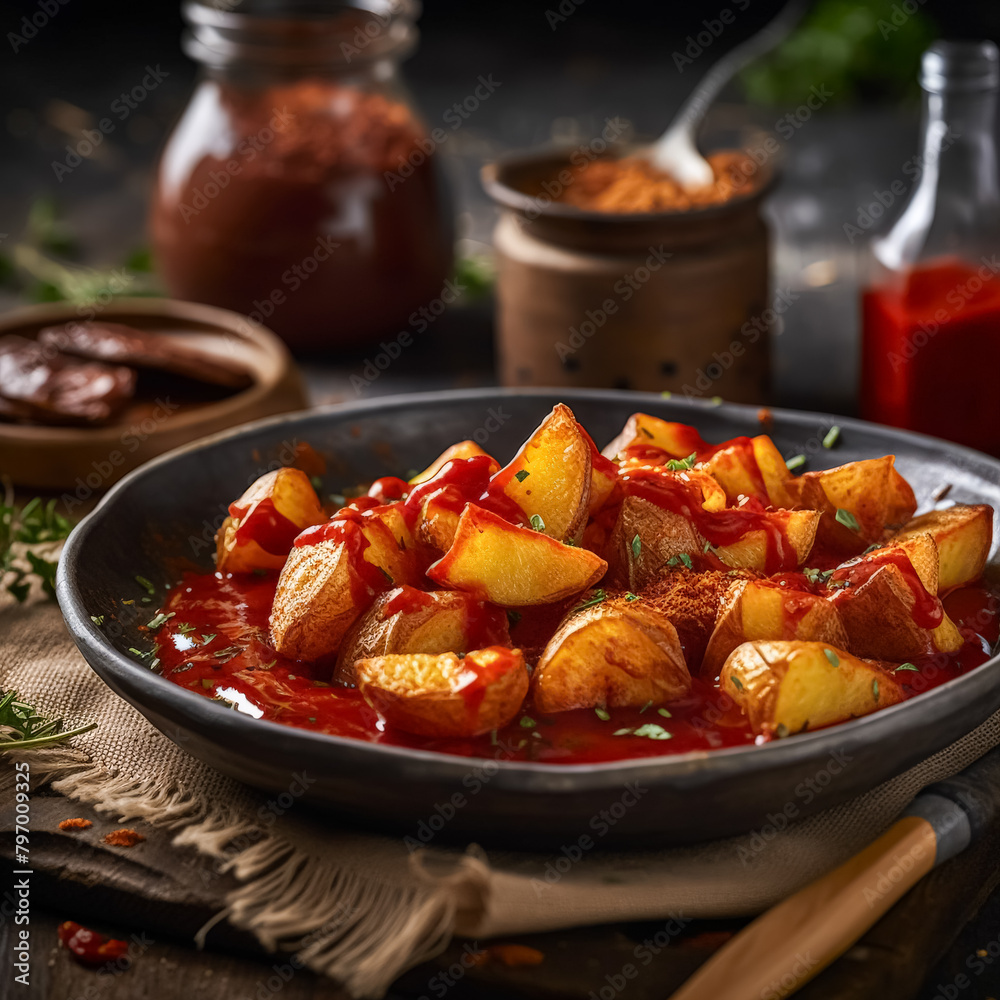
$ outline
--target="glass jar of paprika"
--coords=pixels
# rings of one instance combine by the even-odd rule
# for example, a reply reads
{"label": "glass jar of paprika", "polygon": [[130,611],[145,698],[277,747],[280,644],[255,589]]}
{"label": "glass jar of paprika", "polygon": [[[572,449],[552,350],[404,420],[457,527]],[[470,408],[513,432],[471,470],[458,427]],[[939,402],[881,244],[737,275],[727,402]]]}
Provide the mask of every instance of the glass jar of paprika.
{"label": "glass jar of paprika", "polygon": [[213,0],[188,0],[181,9],[190,28],[184,39],[185,51],[206,68],[161,157],[151,213],[152,242],[158,268],[173,296],[238,310],[271,327],[298,351],[321,351],[361,345],[398,330],[416,308],[437,296],[452,266],[452,230],[431,141],[399,81],[398,64],[416,46],[416,0],[364,0],[360,4],[309,0],[244,0],[238,5]]}
{"label": "glass jar of paprika", "polygon": [[995,386],[1000,368],[1000,200],[994,132],[997,88],[1000,84],[1000,58],[993,42],[937,42],[924,54],[920,82],[925,93],[919,182],[894,226],[872,244],[872,272],[863,299],[863,330],[860,408],[864,418],[941,437],[1000,456],[1000,397]]}

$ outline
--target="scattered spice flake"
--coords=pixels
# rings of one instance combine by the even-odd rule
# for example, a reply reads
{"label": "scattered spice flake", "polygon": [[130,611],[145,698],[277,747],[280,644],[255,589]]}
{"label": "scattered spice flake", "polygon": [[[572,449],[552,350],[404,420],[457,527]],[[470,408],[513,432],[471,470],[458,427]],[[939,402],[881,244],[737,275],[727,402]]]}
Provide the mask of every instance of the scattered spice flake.
{"label": "scattered spice flake", "polygon": [[850,530],[856,532],[860,531],[860,526],[854,514],[845,509],[838,508],[835,517],[836,521]]}
{"label": "scattered spice flake", "polygon": [[534,948],[516,944],[498,944],[488,946],[485,950],[473,953],[472,960],[474,965],[481,966],[493,961],[497,962],[508,967],[529,966],[540,965],[544,960],[544,953]]}
{"label": "scattered spice flake", "polygon": [[70,818],[62,821],[58,824],[58,828],[63,831],[75,831],[88,829],[93,825],[91,820],[83,818]]}
{"label": "scattered spice flake", "polygon": [[839,425],[833,424],[822,440],[822,444],[825,449],[832,449],[837,443],[839,439],[841,431]]}
{"label": "scattered spice flake", "polygon": [[800,453],[786,460],[786,466],[790,472],[805,465],[807,460],[805,455]]}
{"label": "scattered spice flake", "polygon": [[130,848],[142,842],[147,838],[133,829],[125,828],[109,832],[103,839],[106,844],[119,847]]}
{"label": "scattered spice flake", "polygon": [[512,609],[508,609],[507,612],[508,623],[510,627],[516,626],[522,619],[522,613]]}
{"label": "scattered spice flake", "polygon": [[66,948],[81,965],[98,968],[120,959],[128,954],[128,943],[117,939],[109,938],[71,921],[65,921],[57,929],[57,935],[61,946]]}
{"label": "scattered spice flake", "polygon": [[774,420],[772,411],[768,407],[763,407],[758,410],[757,417],[758,422],[761,428],[768,431],[773,428]]}
{"label": "scattered spice flake", "polygon": [[824,648],[823,652],[830,663],[834,668],[839,667],[840,663],[839,658],[835,651],[829,648]]}
{"label": "scattered spice flake", "polygon": [[523,482],[530,475],[529,471],[523,469],[514,474],[518,482]]}

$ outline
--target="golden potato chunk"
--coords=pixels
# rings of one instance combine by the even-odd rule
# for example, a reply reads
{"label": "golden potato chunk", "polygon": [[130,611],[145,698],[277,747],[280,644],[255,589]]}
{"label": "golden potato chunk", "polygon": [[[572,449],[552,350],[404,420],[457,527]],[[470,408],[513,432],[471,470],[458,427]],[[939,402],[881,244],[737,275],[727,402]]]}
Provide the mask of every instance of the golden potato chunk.
{"label": "golden potato chunk", "polygon": [[275,470],[260,477],[229,508],[229,513],[216,535],[216,567],[221,572],[250,572],[260,569],[280,569],[295,538],[302,530],[325,520],[325,516],[309,477],[299,469],[287,467]]}
{"label": "golden potato chunk", "polygon": [[462,658],[451,652],[438,655],[418,654],[394,654],[358,660],[354,667],[359,690],[370,706],[392,727],[414,734],[438,738],[475,736],[505,726],[517,714],[528,690],[529,678],[521,650],[493,646],[468,653]]}
{"label": "golden potato chunk", "polygon": [[270,632],[273,647],[284,656],[310,661],[335,653],[348,629],[382,592],[394,585],[415,584],[421,578],[415,547],[399,510],[380,507],[380,515],[353,520],[333,520],[326,531],[332,531],[332,537],[293,547],[279,577],[270,618]]}
{"label": "golden potato chunk", "polygon": [[682,696],[690,690],[691,680],[676,631],[667,617],[641,600],[630,601],[621,596],[570,612],[550,640],[537,664],[532,677],[533,701],[540,712],[553,713],[577,708],[635,706],[664,703]]}
{"label": "golden potato chunk", "polygon": [[356,660],[392,654],[420,653],[435,654],[464,651],[494,645],[509,645],[508,617],[504,609],[485,604],[468,593],[453,591],[421,591],[409,585],[383,593],[347,632],[340,649],[334,679],[344,683],[354,683],[354,664]]}
{"label": "golden potato chunk", "polygon": [[531,435],[511,462],[494,477],[494,488],[498,488],[524,511],[526,521],[534,517],[541,519],[539,530],[553,538],[561,541],[576,537],[582,529],[589,512],[592,469],[590,441],[582,431],[571,410],[563,404],[558,404]]}
{"label": "golden potato chunk", "polygon": [[787,482],[793,478],[784,459],[769,436],[761,435],[752,439],[753,451],[771,505],[776,508],[789,508],[792,504],[792,499],[786,487]]}
{"label": "golden potato chunk", "polygon": [[929,534],[936,544],[939,564],[938,577],[938,591],[944,591],[973,582],[981,576],[992,545],[993,529],[993,509],[987,505],[956,505],[945,509],[930,511],[912,520],[890,540],[890,544],[899,544],[922,534]]}
{"label": "golden potato chunk", "polygon": [[[773,510],[762,515],[774,528],[770,529],[751,529],[735,542],[714,548],[715,555],[724,563],[732,568],[745,569],[763,573],[775,571],[779,569],[790,570],[803,565],[812,549],[821,517],[819,511],[805,510]],[[778,565],[771,565],[774,559]]]}
{"label": "golden potato chunk", "polygon": [[607,583],[611,586],[640,591],[660,576],[669,560],[684,554],[700,553],[703,544],[691,521],[679,514],[665,509],[650,501],[634,496],[628,496],[623,501],[615,524],[605,549],[608,565]]}
{"label": "golden potato chunk", "polygon": [[917,508],[911,488],[894,468],[894,455],[854,462],[831,469],[806,473],[799,477],[790,479],[785,485],[795,507],[823,512],[816,540],[829,550],[845,554],[858,553],[869,545],[881,541],[887,525],[907,520]]}
{"label": "golden potato chunk", "polygon": [[607,569],[607,563],[589,550],[563,544],[538,531],[514,525],[495,514],[469,503],[461,515],[453,544],[446,554],[428,569],[427,576],[443,587],[471,592],[483,599],[507,607],[553,603],[586,589],[598,581]]}
{"label": "golden potato chunk", "polygon": [[683,459],[694,453],[702,452],[710,447],[692,426],[666,421],[661,418],[642,413],[635,413],[629,418],[621,432],[601,451],[604,456],[618,463],[638,451],[656,449],[665,453],[667,458]]}
{"label": "golden potato chunk", "polygon": [[848,637],[835,606],[824,597],[805,591],[796,591],[773,582],[740,580],[733,584],[721,609],[701,666],[701,676],[712,679],[718,677],[725,662],[734,649],[747,641],[770,640],[791,640],[818,641],[839,648],[847,648]]}
{"label": "golden potato chunk", "polygon": [[755,733],[783,736],[844,721],[902,701],[903,693],[899,683],[879,664],[860,659],[841,649],[819,642],[785,641],[760,641],[741,644],[729,657],[722,668],[721,687],[745,712]]}

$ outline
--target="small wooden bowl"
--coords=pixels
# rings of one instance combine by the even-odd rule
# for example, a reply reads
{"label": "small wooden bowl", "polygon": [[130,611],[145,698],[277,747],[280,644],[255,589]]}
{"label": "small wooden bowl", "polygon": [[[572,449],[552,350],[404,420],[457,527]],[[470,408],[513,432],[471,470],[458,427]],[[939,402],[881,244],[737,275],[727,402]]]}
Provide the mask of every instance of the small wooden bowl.
{"label": "small wooden bowl", "polygon": [[[201,437],[262,417],[306,408],[307,403],[301,379],[286,347],[272,331],[237,313],[207,305],[155,298],[124,298],[107,303],[93,318],[180,337],[186,344],[241,363],[252,373],[253,384],[221,399],[195,400],[171,399],[169,376],[158,375],[157,395],[153,399],[136,398],[114,423],[94,428],[41,426],[0,422],[0,472],[22,488],[69,491],[63,499],[85,502],[152,457]],[[42,327],[90,318],[75,305],[62,303],[25,307],[0,318],[0,335],[17,334],[32,339]]]}

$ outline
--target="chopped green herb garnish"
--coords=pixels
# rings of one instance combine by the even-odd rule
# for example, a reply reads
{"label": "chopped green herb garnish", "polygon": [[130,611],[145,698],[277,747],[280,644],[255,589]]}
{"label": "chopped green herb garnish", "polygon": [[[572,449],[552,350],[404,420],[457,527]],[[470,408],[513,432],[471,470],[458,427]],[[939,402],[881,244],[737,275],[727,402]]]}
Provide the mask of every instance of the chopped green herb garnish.
{"label": "chopped green herb garnish", "polygon": [[316,723],[318,718],[314,717],[308,717],[308,721],[312,723]]}
{"label": "chopped green herb garnish", "polygon": [[217,651],[213,653],[213,658],[225,658],[230,659],[237,655],[243,651],[242,647],[235,645],[233,645]]}
{"label": "chopped green herb garnish", "polygon": [[633,733],[633,730],[629,728],[623,728],[616,731],[612,734],[615,736],[630,735]]}
{"label": "chopped green herb garnish", "polygon": [[152,651],[143,651],[133,647],[129,647],[128,651],[137,657],[144,660],[149,659],[153,655]]}
{"label": "chopped green herb garnish", "polygon": [[672,557],[668,560],[666,565],[669,567],[675,567],[680,564],[683,564],[689,570],[693,568],[693,564],[690,555],[687,553],[681,553]]}
{"label": "chopped green herb garnish", "polygon": [[724,401],[721,396],[712,396],[709,401],[710,405],[714,406],[718,406],[722,405]]}
{"label": "chopped green herb garnish", "polygon": [[530,516],[530,524],[533,529],[537,531],[545,531],[545,523],[542,517],[536,513]]}
{"label": "chopped green herb garnish", "polygon": [[872,684],[872,688],[873,700],[877,704],[879,700],[879,684],[877,679],[875,679]]}
{"label": "chopped green herb garnish", "polygon": [[202,641],[202,645],[207,645],[217,637],[217,634],[202,634],[201,637]]}
{"label": "chopped green herb garnish", "polygon": [[171,674],[185,672],[193,668],[194,664],[191,662],[187,662],[175,668],[171,671]]}
{"label": "chopped green herb garnish", "polygon": [[62,731],[62,719],[50,720],[35,708],[22,701],[15,690],[9,690],[0,697],[0,752],[6,749],[25,749],[46,746],[91,730],[96,728],[96,723],[90,723],[71,730]]}
{"label": "chopped green herb garnish", "polygon": [[267,568],[257,567],[252,570],[253,575],[259,577],[264,577],[268,575],[269,571]]}
{"label": "chopped green herb garnish", "polygon": [[713,549],[712,543],[710,541],[706,540],[703,546],[703,554],[707,554],[709,551]]}
{"label": "chopped green herb garnish", "polygon": [[183,622],[185,623],[179,623],[175,626],[178,632],[185,635],[195,630],[195,626],[189,623]]}
{"label": "chopped green herb garnish", "polygon": [[577,542],[574,539],[570,538],[565,540],[564,544],[571,547],[579,547]]}
{"label": "chopped green herb garnish", "polygon": [[840,436],[840,427],[837,425],[833,425],[825,435],[822,442],[823,447],[827,449],[832,449],[838,441]]}
{"label": "chopped green herb garnish", "polygon": [[666,464],[666,468],[670,471],[686,471],[692,468],[696,462],[696,453],[692,453],[684,459],[671,459]]}
{"label": "chopped green herb garnish", "polygon": [[153,584],[146,578],[137,574],[134,578],[137,583],[146,590],[151,597],[155,594],[155,589]]}
{"label": "chopped green herb garnish", "polygon": [[661,398],[668,400],[672,398],[672,392],[664,390],[660,392]]}
{"label": "chopped green herb garnish", "polygon": [[839,667],[840,663],[839,658],[836,652],[829,648],[824,648],[823,653],[834,668]]}
{"label": "chopped green herb garnish", "polygon": [[[52,543],[60,541],[68,536],[74,525],[54,509],[58,500],[54,498],[43,504],[41,498],[33,498],[18,511],[14,505],[13,488],[6,484],[5,496],[0,497],[0,582],[4,582],[4,588],[21,604],[27,599],[34,579],[40,580],[44,593],[51,598],[55,596],[55,580],[58,561],[57,554],[51,550]],[[17,556],[22,554],[27,563],[26,568]],[[32,546],[45,546],[37,552]]]}
{"label": "chopped green herb garnish", "polygon": [[800,453],[786,460],[786,466],[790,472],[805,465],[807,460],[805,455]]}
{"label": "chopped green herb garnish", "polygon": [[649,438],[651,439],[655,436],[644,426],[640,426],[640,430]]}
{"label": "chopped green herb garnish", "polygon": [[639,709],[639,713],[642,714],[647,710],[653,705],[653,701],[649,700]]}
{"label": "chopped green herb garnish", "polygon": [[861,555],[866,555],[871,553],[883,547],[881,544],[876,542],[868,546]]}
{"label": "chopped green herb garnish", "polygon": [[520,721],[520,725],[522,728],[531,729],[536,727],[537,723],[533,718],[527,716],[523,716]]}
{"label": "chopped green herb garnish", "polygon": [[596,716],[603,721],[610,721],[610,715],[605,708],[599,706],[594,709]]}
{"label": "chopped green herb garnish", "polygon": [[201,678],[201,684],[204,689],[208,690],[213,688],[215,683],[214,679],[208,678]]}
{"label": "chopped green herb garnish", "polygon": [[657,713],[661,716],[665,718],[672,718],[671,712],[665,708],[661,707],[657,709]]}
{"label": "chopped green herb garnish", "polygon": [[640,534],[635,534],[631,542],[631,550],[634,558],[637,559],[640,557],[642,544]]}
{"label": "chopped green herb garnish", "polygon": [[497,729],[490,730],[490,742],[492,746],[498,746],[498,738]]}
{"label": "chopped green herb garnish", "polygon": [[854,514],[845,509],[838,508],[835,517],[836,521],[846,527],[850,530],[856,532],[860,531],[860,526]]}
{"label": "chopped green herb garnish", "polygon": [[514,474],[518,482],[522,482],[529,477],[530,473],[529,471],[523,469]]}
{"label": "chopped green herb garnish", "polygon": [[322,481],[321,477],[317,476],[311,476],[310,479],[311,484],[316,492],[319,493],[322,489]]}
{"label": "chopped green herb garnish", "polygon": [[920,669],[911,662],[907,662],[901,664],[895,668],[894,672],[905,671],[917,671]]}
{"label": "chopped green herb garnish", "polygon": [[657,724],[651,723],[645,723],[634,731],[635,736],[648,738],[654,740],[667,740],[672,738],[672,734],[667,731]]}
{"label": "chopped green herb garnish", "polygon": [[833,570],[821,570],[809,567],[802,569],[803,574],[811,584],[817,584],[826,583],[831,577]]}
{"label": "chopped green herb garnish", "polygon": [[[265,670],[269,670],[275,666],[278,660],[274,659],[266,664],[260,664],[259,669]],[[320,682],[317,682],[317,686],[320,686]]]}
{"label": "chopped green herb garnish", "polygon": [[784,738],[789,735],[789,731],[787,727],[783,723],[778,725],[775,731],[775,735],[779,738]]}
{"label": "chopped green herb garnish", "polygon": [[638,595],[631,592],[626,592],[625,597],[626,601],[631,602],[635,601],[639,599]]}
{"label": "chopped green herb garnish", "polygon": [[152,620],[147,623],[146,628],[152,630],[156,630],[169,620],[175,616],[175,613],[164,613],[160,612]]}
{"label": "chopped green herb garnish", "polygon": [[744,686],[740,678],[735,675],[730,675],[730,679],[734,686],[740,691],[744,690]]}
{"label": "chopped green herb garnish", "polygon": [[592,596],[587,600],[576,606],[573,610],[574,612],[582,610],[599,604],[606,600],[607,595],[603,588],[599,588],[594,591]]}
{"label": "chopped green herb garnish", "polygon": [[512,609],[508,609],[507,612],[508,623],[511,628],[516,625],[521,621],[523,616],[521,612]]}
{"label": "chopped green herb garnish", "polygon": [[99,616],[90,616],[91,620],[95,625],[99,626],[103,625],[105,618],[104,614]]}
{"label": "chopped green herb garnish", "polygon": [[391,574],[382,567],[380,566],[376,566],[383,575],[390,585],[394,585],[394,580]]}

